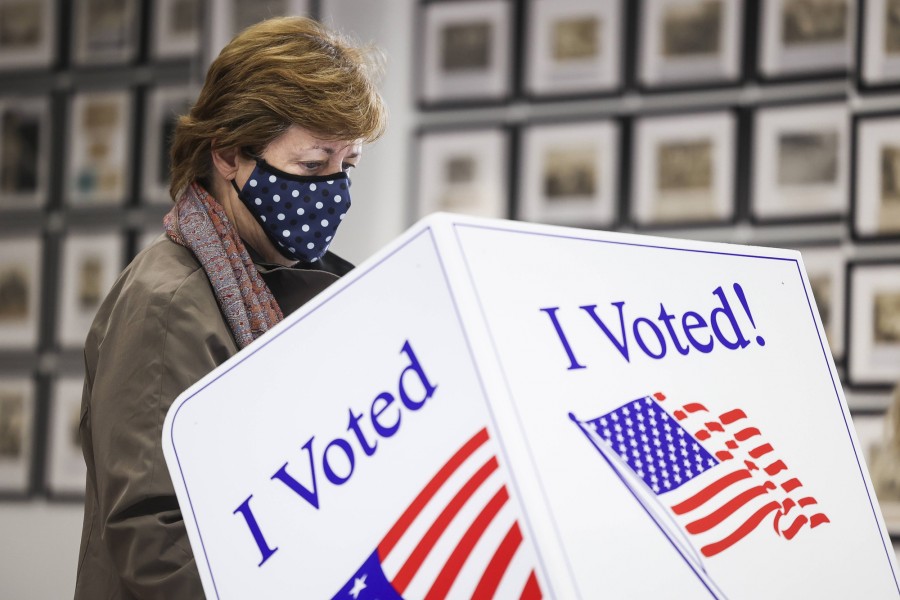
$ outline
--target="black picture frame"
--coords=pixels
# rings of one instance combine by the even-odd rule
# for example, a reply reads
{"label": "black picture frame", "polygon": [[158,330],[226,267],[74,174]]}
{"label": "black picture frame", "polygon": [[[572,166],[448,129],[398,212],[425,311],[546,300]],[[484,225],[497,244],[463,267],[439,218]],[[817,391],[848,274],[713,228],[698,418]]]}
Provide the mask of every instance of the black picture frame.
{"label": "black picture frame", "polygon": [[900,258],[860,259],[848,261],[846,279],[846,327],[845,350],[847,358],[846,380],[851,389],[878,391],[890,391],[900,382]]}
{"label": "black picture frame", "polygon": [[[854,114],[852,121],[852,136],[850,204],[850,228],[852,239],[858,242],[889,242],[900,241],[900,172],[893,176],[895,168],[900,170],[900,110],[892,111]],[[888,146],[887,140],[895,142]],[[892,192],[897,185],[897,194]],[[891,155],[884,155],[889,150]],[[885,199],[890,193],[890,200]],[[885,221],[891,223],[887,227]]]}
{"label": "black picture frame", "polygon": [[[890,11],[886,11],[886,3],[895,0],[862,0],[858,3],[856,55],[854,77],[857,89],[864,93],[897,91],[900,87],[900,49],[895,45],[900,41],[895,34],[891,39],[896,56],[890,57],[885,48],[887,43],[885,27],[900,27],[900,21],[893,23]],[[900,34],[900,28],[893,33]],[[900,9],[899,5],[890,8]]]}
{"label": "black picture frame", "polygon": [[40,418],[38,387],[33,374],[24,372],[5,372],[0,375],[0,501],[16,501],[27,500],[32,497],[35,491],[35,466],[39,459],[38,453],[41,441],[39,428]]}

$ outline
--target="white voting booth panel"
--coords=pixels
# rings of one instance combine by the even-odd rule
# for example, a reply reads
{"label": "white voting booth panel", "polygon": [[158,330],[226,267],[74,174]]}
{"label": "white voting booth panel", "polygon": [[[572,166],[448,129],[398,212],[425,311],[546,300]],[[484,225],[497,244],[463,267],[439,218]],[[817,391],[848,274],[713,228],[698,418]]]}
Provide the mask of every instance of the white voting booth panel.
{"label": "white voting booth panel", "polygon": [[892,552],[798,253],[434,214],[420,223],[180,396],[167,416],[162,443],[208,598],[598,598],[896,597],[900,591]]}

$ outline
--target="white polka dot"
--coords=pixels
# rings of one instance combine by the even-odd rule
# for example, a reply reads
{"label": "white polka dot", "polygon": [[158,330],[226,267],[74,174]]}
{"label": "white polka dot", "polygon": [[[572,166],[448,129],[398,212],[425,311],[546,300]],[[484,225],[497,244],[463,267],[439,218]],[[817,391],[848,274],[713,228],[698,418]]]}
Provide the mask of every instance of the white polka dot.
{"label": "white polka dot", "polygon": [[317,202],[316,204],[316,208],[319,209],[323,208],[323,203],[321,202]]}
{"label": "white polka dot", "polygon": [[343,200],[342,199],[340,195],[335,195],[334,197],[334,201],[337,203],[339,203]]}
{"label": "white polka dot", "polygon": [[330,185],[332,185],[334,182],[334,180],[329,180],[326,182]]}
{"label": "white polka dot", "polygon": [[260,216],[260,217],[263,222],[266,222],[266,217],[263,215]]}
{"label": "white polka dot", "polygon": [[249,182],[249,183],[251,187],[255,187],[257,186],[257,182],[255,179],[251,179]]}
{"label": "white polka dot", "polygon": [[282,221],[285,219],[285,215],[280,213],[277,215],[277,219],[281,221]]}
{"label": "white polka dot", "polygon": [[339,216],[340,221],[341,220],[343,220],[346,213],[344,213]]}
{"label": "white polka dot", "polygon": [[276,181],[276,176],[274,175],[270,175],[269,180],[271,183],[275,183]]}
{"label": "white polka dot", "polygon": [[306,212],[305,211],[302,207],[297,209],[297,213],[298,215],[302,215]]}
{"label": "white polka dot", "polygon": [[332,240],[332,236],[328,236],[325,238],[326,242],[330,242]]}
{"label": "white polka dot", "polygon": [[293,253],[297,251],[292,247],[289,247],[288,250]]}
{"label": "white polka dot", "polygon": [[330,223],[326,220],[324,218],[321,222],[321,226],[323,227],[327,227],[329,224]]}
{"label": "white polka dot", "polygon": [[279,241],[278,244],[280,247],[284,247],[284,244],[283,243]]}
{"label": "white polka dot", "polygon": [[273,197],[274,202],[279,202],[280,200],[280,196],[276,194]]}
{"label": "white polka dot", "polygon": [[317,188],[315,183],[311,183],[310,185],[310,189],[311,191],[315,191]]}
{"label": "white polka dot", "polygon": [[290,235],[290,231],[288,230],[283,230],[282,235],[285,237],[289,237]]}
{"label": "white polka dot", "polygon": [[302,227],[302,231],[307,232],[308,232],[310,228],[309,225],[305,224]]}
{"label": "white polka dot", "polygon": [[292,196],[295,198],[299,196],[299,191],[297,190],[293,190],[292,192]]}
{"label": "white polka dot", "polygon": [[262,200],[260,198],[256,198],[255,200],[255,204],[258,206],[260,206],[262,204]]}
{"label": "white polka dot", "polygon": [[315,246],[315,244],[311,242],[307,244],[307,248],[309,249],[313,249]]}

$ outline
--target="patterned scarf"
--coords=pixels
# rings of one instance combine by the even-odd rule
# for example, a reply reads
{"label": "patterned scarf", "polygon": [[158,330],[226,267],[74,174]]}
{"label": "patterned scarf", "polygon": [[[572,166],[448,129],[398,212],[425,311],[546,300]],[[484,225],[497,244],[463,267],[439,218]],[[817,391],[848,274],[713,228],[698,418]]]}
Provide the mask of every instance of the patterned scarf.
{"label": "patterned scarf", "polygon": [[270,290],[259,274],[235,228],[230,222],[222,206],[213,199],[203,187],[194,182],[184,193],[164,219],[167,235],[175,242],[189,249],[201,264],[212,286],[220,308],[240,349],[244,348],[283,319],[283,314]]}

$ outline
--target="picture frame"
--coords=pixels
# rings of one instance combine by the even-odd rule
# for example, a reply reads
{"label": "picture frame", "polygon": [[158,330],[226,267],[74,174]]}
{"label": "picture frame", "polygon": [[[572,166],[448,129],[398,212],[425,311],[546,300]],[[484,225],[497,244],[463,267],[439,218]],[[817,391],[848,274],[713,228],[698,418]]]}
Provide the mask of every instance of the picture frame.
{"label": "picture frame", "polygon": [[278,16],[307,16],[316,18],[314,0],[206,0],[208,29],[205,35],[206,42],[203,54],[203,63],[207,68],[226,45],[241,31],[247,27],[267,18]]}
{"label": "picture frame", "polygon": [[723,109],[706,112],[640,116],[633,121],[633,134],[630,219],[635,226],[649,228],[698,226],[733,222],[735,218],[736,158],[738,119],[735,110]]}
{"label": "picture frame", "polygon": [[608,119],[534,124],[523,128],[520,135],[519,154],[519,192],[515,218],[528,221],[581,226],[609,227],[616,222],[619,184],[619,159],[621,134],[618,122]]}
{"label": "picture frame", "polygon": [[852,420],[859,444],[860,450],[865,459],[875,492],[890,537],[900,536],[900,470],[900,449],[890,428],[893,423],[892,409],[886,413],[865,411],[852,414]]}
{"label": "picture frame", "polygon": [[525,94],[533,99],[574,97],[617,93],[622,88],[624,9],[622,0],[599,2],[595,0],[530,0],[526,5],[526,26],[525,65],[523,83]]}
{"label": "picture frame", "polygon": [[57,378],[52,384],[47,423],[47,443],[44,488],[50,498],[60,500],[79,500],[84,497],[86,481],[86,467],[82,451],[80,430],[81,406],[84,379],[82,376],[64,375]]}
{"label": "picture frame", "polygon": [[141,186],[143,203],[163,205],[172,203],[169,192],[170,176],[170,157],[169,152],[171,141],[179,116],[186,114],[190,109],[198,94],[198,90],[185,85],[155,87],[147,92],[146,100],[142,171],[143,182]]}
{"label": "picture frame", "polygon": [[889,113],[865,114],[853,115],[853,180],[851,202],[851,231],[854,239],[861,241],[874,240],[900,240],[900,111]]}
{"label": "picture frame", "polygon": [[744,0],[643,0],[640,9],[637,82],[641,88],[676,87],[691,87],[737,83],[742,79],[743,53],[743,28]]}
{"label": "picture frame", "polygon": [[0,0],[0,72],[17,70],[46,69],[52,65],[56,56],[57,3],[53,0],[32,0],[26,3],[19,0]]}
{"label": "picture frame", "polygon": [[450,212],[496,218],[508,218],[510,142],[510,131],[501,127],[488,127],[475,129],[440,129],[420,131],[417,139],[418,175],[417,195],[413,205],[414,219],[418,219],[436,211]]}
{"label": "picture frame", "polygon": [[140,5],[138,0],[74,0],[72,7],[74,22],[72,60],[75,66],[86,66],[130,63],[137,58],[140,32],[139,24],[140,14]]}
{"label": "picture frame", "polygon": [[900,258],[887,260],[849,261],[847,276],[848,289],[847,312],[847,373],[850,386],[863,389],[890,389],[900,382]]}
{"label": "picture frame", "polygon": [[837,364],[844,359],[846,282],[846,264],[847,258],[845,250],[840,244],[824,245],[794,246],[801,254],[813,296],[833,358]]}
{"label": "picture frame", "polygon": [[49,98],[45,96],[21,97],[11,96],[0,98],[0,211],[10,209],[30,209],[43,207],[47,201],[49,172],[51,119]]}
{"label": "picture frame", "polygon": [[0,350],[36,352],[38,348],[41,307],[42,268],[43,260],[42,254],[43,244],[39,235],[16,235],[11,237],[0,238]]}
{"label": "picture frame", "polygon": [[865,90],[900,87],[900,3],[896,0],[867,0],[859,3],[859,34],[861,38],[857,58],[857,83],[859,88]]}
{"label": "picture frame", "polygon": [[155,0],[152,7],[153,11],[153,21],[151,51],[151,56],[156,60],[168,60],[186,58],[193,58],[199,55],[203,24],[204,0]]}
{"label": "picture frame", "polygon": [[850,119],[848,106],[845,101],[823,102],[763,106],[757,109],[753,116],[752,170],[750,204],[751,218],[757,223],[775,222],[836,220],[847,215],[849,203],[850,155]]}
{"label": "picture frame", "polygon": [[500,104],[509,100],[512,94],[513,52],[513,22],[514,4],[508,0],[459,0],[450,2],[432,2],[418,5],[422,46],[419,52],[419,106],[424,109],[455,105]]}
{"label": "picture frame", "polygon": [[856,0],[761,0],[759,20],[758,74],[761,79],[782,80],[845,76],[853,63],[856,34]]}
{"label": "picture frame", "polygon": [[61,266],[56,341],[61,349],[81,349],[92,322],[101,303],[124,267],[124,238],[120,232],[83,232],[72,232],[62,240],[60,258]]}
{"label": "picture frame", "polygon": [[32,490],[32,467],[34,460],[37,404],[35,383],[32,377],[13,375],[2,375],[0,379],[0,498],[9,499],[25,498]]}
{"label": "picture frame", "polygon": [[65,199],[68,206],[81,207],[123,204],[130,187],[133,120],[133,93],[131,89],[113,90],[80,90],[70,98],[69,111],[69,136],[67,149]]}

